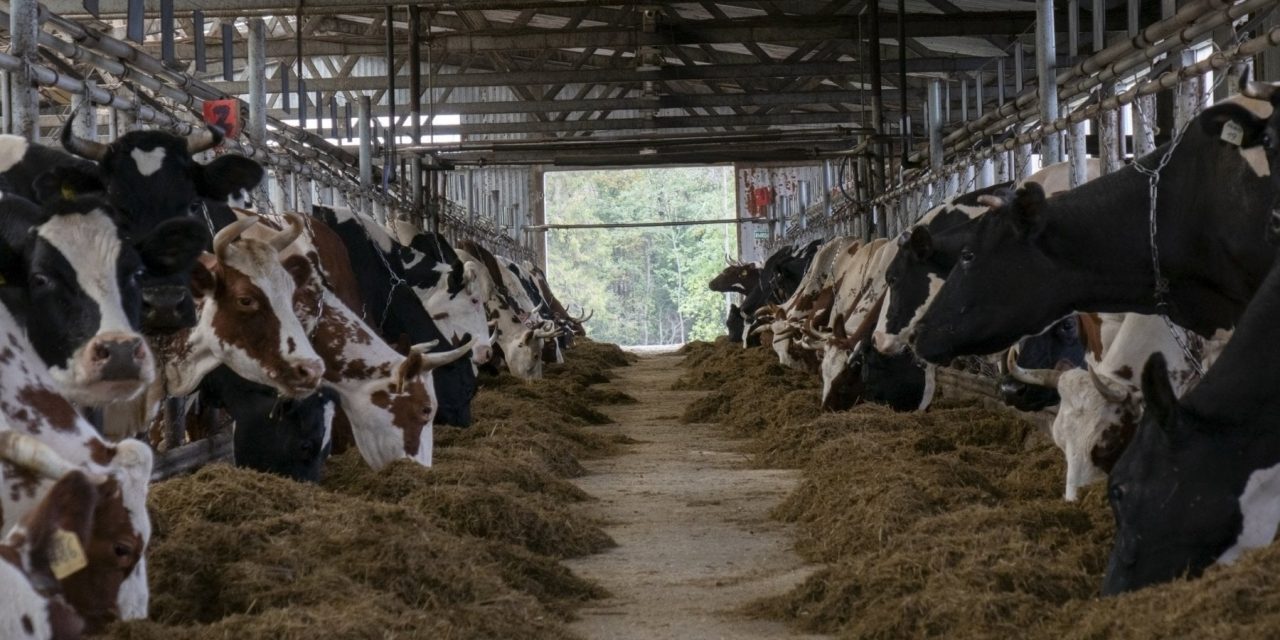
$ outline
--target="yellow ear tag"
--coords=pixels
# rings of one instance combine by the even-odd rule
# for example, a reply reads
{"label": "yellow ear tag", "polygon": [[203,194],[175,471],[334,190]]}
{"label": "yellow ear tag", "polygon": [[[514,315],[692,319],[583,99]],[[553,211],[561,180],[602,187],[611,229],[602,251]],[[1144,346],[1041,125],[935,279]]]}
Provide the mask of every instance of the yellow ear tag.
{"label": "yellow ear tag", "polygon": [[49,552],[50,567],[54,575],[59,581],[87,567],[88,562],[78,537],[73,533],[59,528],[53,536]]}
{"label": "yellow ear tag", "polygon": [[76,198],[77,194],[71,186],[64,184],[61,188],[60,192],[62,197],[67,200],[71,200]]}

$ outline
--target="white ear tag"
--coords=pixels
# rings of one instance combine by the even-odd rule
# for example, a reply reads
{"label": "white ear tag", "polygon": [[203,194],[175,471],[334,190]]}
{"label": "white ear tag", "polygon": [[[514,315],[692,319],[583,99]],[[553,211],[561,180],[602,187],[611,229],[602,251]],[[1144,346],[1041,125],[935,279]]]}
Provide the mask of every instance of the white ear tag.
{"label": "white ear tag", "polygon": [[1220,139],[1233,145],[1238,146],[1242,145],[1244,133],[1242,126],[1232,120],[1228,120],[1224,125],[1221,134]]}

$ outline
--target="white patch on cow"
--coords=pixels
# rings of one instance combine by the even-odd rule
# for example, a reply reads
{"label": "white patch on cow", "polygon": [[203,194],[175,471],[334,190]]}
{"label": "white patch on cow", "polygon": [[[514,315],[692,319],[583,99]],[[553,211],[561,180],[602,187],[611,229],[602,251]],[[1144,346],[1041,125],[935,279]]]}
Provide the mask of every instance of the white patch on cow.
{"label": "white patch on cow", "polygon": [[[27,575],[6,561],[0,560],[0,638],[44,640],[53,638],[53,634],[49,618],[48,599],[36,592]],[[24,627],[24,621],[31,625],[32,634]],[[26,532],[15,529],[15,533],[21,534]]]}
{"label": "white patch on cow", "polygon": [[331,401],[324,403],[323,410],[323,417],[322,417],[324,428],[322,440],[322,448],[331,447],[332,441],[332,434],[333,424],[336,414],[336,404]]}
{"label": "white patch on cow", "polygon": [[[116,476],[122,489],[123,503],[129,514],[132,527],[138,532],[147,548],[151,539],[152,529],[147,509],[147,495],[154,463],[153,453],[149,445],[137,440],[126,440],[117,444],[117,452],[113,465],[117,472]],[[149,593],[146,559],[144,554],[130,575],[122,582],[117,602],[122,620],[146,619],[148,615]]]}
{"label": "white patch on cow", "polygon": [[1221,564],[1231,564],[1246,551],[1267,546],[1275,539],[1280,519],[1280,463],[1273,466],[1253,471],[1239,500],[1240,509],[1243,516],[1242,530],[1234,545],[1225,551],[1216,561]]}
{"label": "white patch on cow", "polygon": [[135,148],[130,154],[136,165],[138,171],[143,177],[148,177],[154,174],[160,170],[166,157],[166,150],[162,147],[157,147],[149,151],[145,151]]}
{"label": "white patch on cow", "polygon": [[452,271],[452,267],[450,264],[443,262],[438,262],[433,268],[434,271],[443,275],[448,274]]}
{"label": "white patch on cow", "polygon": [[394,248],[395,243],[387,231],[370,218],[356,216],[356,218],[364,228],[369,238],[373,240],[381,252],[385,255],[390,255]]}
{"label": "white patch on cow", "polygon": [[236,209],[252,209],[253,206],[251,193],[246,189],[241,189],[228,195],[227,201],[227,205]]}
{"label": "white patch on cow", "polygon": [[[1078,490],[1105,477],[1103,471],[1092,463],[1091,453],[1106,429],[1121,422],[1120,406],[1105,399],[1093,384],[1088,371],[1081,369],[1073,369],[1063,373],[1057,386],[1060,402],[1051,430],[1053,441],[1063,452],[1067,463],[1065,483],[1064,500],[1075,501],[1078,495]],[[1125,385],[1132,398],[1137,392],[1131,386]]]}
{"label": "white patch on cow", "polygon": [[904,344],[909,343],[913,340],[915,331],[917,325],[938,295],[946,280],[934,274],[930,273],[928,277],[929,282],[928,287],[928,293],[924,302],[916,309],[909,322],[898,335],[898,341]]}
{"label": "white patch on cow", "polygon": [[0,172],[7,172],[19,163],[25,155],[30,145],[29,141],[20,136],[5,134],[0,136]]}

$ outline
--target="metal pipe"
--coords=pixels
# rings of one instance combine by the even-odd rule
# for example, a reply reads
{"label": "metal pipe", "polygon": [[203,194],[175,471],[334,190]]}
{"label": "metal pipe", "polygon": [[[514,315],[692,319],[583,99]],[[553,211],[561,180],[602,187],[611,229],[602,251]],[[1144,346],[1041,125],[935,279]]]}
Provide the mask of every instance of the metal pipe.
{"label": "metal pipe", "polygon": [[940,171],[944,163],[942,139],[943,127],[941,103],[942,99],[942,80],[934,78],[929,81],[928,90],[928,130],[930,149],[930,163],[933,173]]}
{"label": "metal pipe", "polygon": [[898,29],[898,61],[899,65],[900,109],[901,142],[902,146],[901,153],[901,165],[905,168],[910,150],[910,132],[907,95],[906,55],[906,19],[905,0],[897,0]]}
{"label": "metal pipe", "polygon": [[[73,133],[78,137],[96,141],[98,139],[97,114],[96,108],[93,104],[91,99],[84,94],[74,95],[72,101],[72,123]],[[89,82],[85,81],[87,87]]]}
{"label": "metal pipe", "polygon": [[[359,172],[360,186],[368,191],[372,186],[372,141],[371,120],[369,115],[371,103],[371,97],[367,95],[360,95],[358,105],[359,165]],[[367,205],[362,197],[361,209],[365,210]]]}
{"label": "metal pipe", "polygon": [[39,59],[38,36],[40,29],[38,17],[39,5],[38,0],[10,0],[11,12],[9,24],[10,44],[8,53],[26,63],[11,69],[10,105],[11,133],[34,141],[39,133],[39,94],[29,64],[33,64]]}
{"label": "metal pipe", "polygon": [[[1055,72],[1056,54],[1056,36],[1053,0],[1037,0],[1036,7],[1037,23],[1037,79],[1039,87],[1040,122],[1052,122],[1058,119],[1058,98]],[[1054,164],[1061,161],[1059,141],[1057,135],[1050,135],[1043,140],[1041,151],[1044,165]]]}
{"label": "metal pipe", "polygon": [[[421,118],[421,103],[422,99],[421,74],[421,7],[411,4],[408,8],[409,24],[409,52],[408,50],[410,73],[410,97],[409,102],[412,116],[411,131],[413,140],[411,144],[417,145],[422,143]],[[420,175],[416,183],[421,184]]]}

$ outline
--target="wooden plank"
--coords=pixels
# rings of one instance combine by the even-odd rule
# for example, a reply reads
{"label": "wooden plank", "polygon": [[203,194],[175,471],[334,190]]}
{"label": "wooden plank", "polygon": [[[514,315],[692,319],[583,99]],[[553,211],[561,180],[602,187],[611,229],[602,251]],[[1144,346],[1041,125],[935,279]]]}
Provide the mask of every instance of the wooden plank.
{"label": "wooden plank", "polygon": [[206,465],[217,462],[231,463],[234,459],[232,433],[228,430],[207,438],[156,455],[151,480],[156,482],[177,476],[191,473]]}

